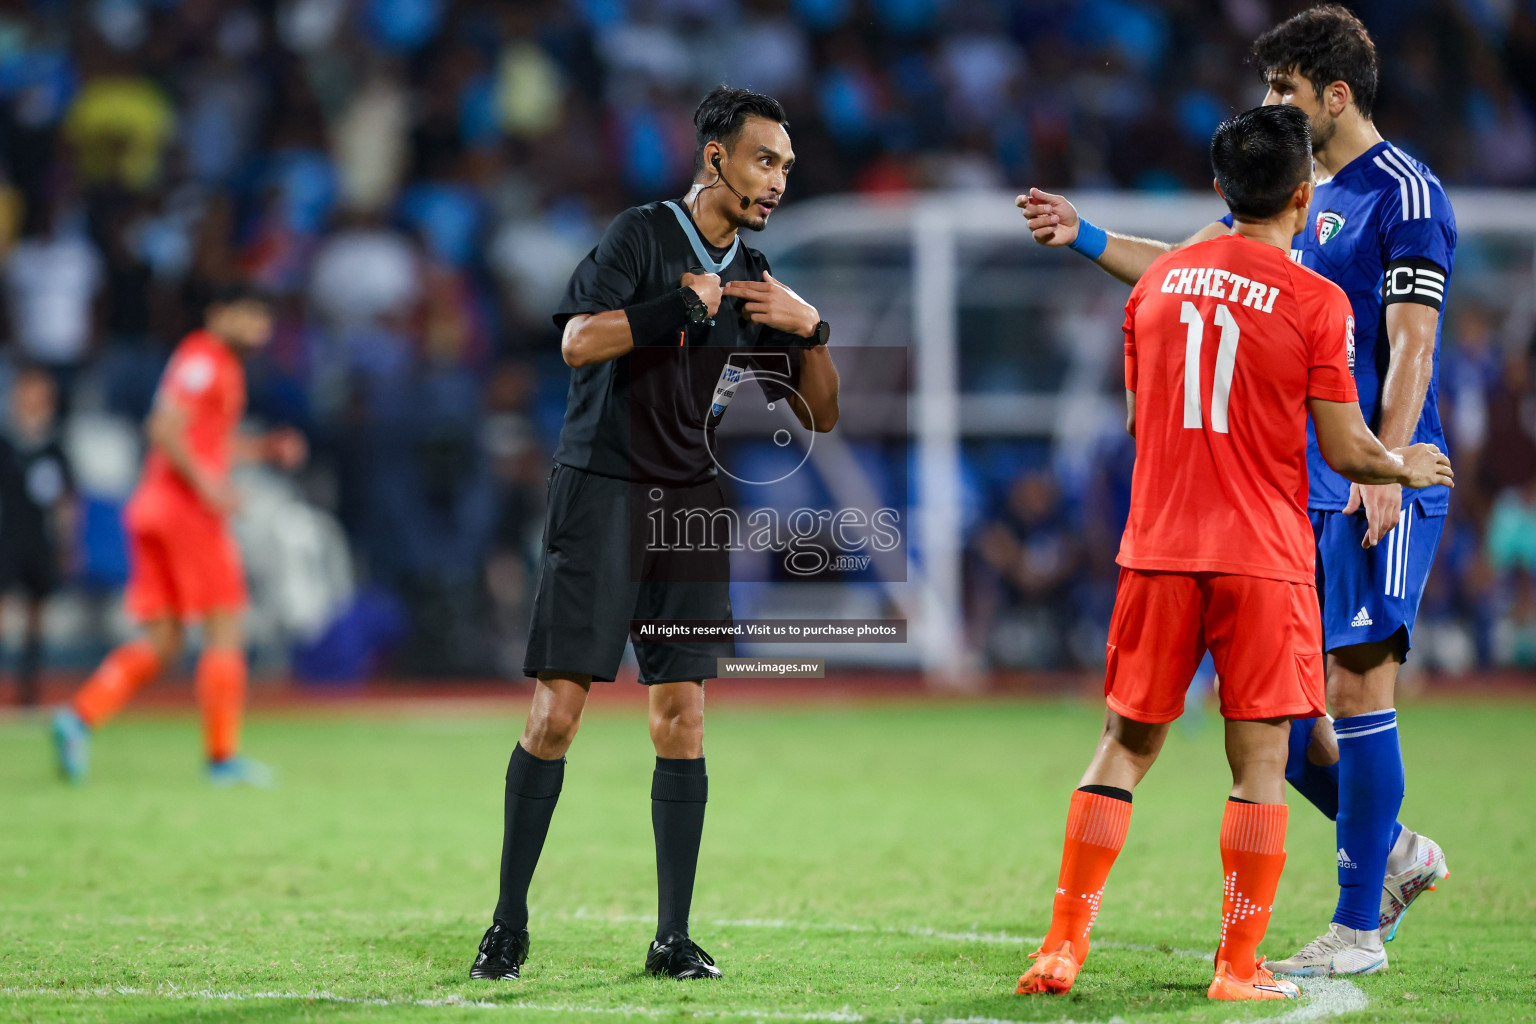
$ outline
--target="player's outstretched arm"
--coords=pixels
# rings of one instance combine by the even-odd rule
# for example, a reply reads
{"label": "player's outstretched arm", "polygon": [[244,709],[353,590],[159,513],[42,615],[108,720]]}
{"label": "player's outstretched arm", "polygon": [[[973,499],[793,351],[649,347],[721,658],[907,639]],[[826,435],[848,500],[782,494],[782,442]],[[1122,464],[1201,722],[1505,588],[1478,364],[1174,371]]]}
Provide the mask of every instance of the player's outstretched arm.
{"label": "player's outstretched arm", "polygon": [[1031,188],[1027,194],[1016,197],[1015,204],[1021,210],[1036,243],[1054,247],[1070,247],[1094,260],[1101,268],[1124,283],[1134,284],[1158,257],[1181,248],[1229,233],[1229,228],[1216,221],[1178,244],[1103,231],[1080,217],[1075,208],[1065,197]]}
{"label": "player's outstretched arm", "polygon": [[294,470],[303,466],[308,457],[308,443],[303,433],[292,427],[282,427],[257,435],[238,434],[232,450],[237,462],[259,462],[275,465],[285,470]]}
{"label": "player's outstretched arm", "polygon": [[1354,482],[1362,484],[1395,484],[1415,490],[1437,485],[1454,486],[1453,471],[1448,457],[1434,445],[1416,444],[1389,451],[1366,425],[1357,402],[1336,402],[1315,398],[1308,399],[1320,451],[1325,461],[1337,472]]}

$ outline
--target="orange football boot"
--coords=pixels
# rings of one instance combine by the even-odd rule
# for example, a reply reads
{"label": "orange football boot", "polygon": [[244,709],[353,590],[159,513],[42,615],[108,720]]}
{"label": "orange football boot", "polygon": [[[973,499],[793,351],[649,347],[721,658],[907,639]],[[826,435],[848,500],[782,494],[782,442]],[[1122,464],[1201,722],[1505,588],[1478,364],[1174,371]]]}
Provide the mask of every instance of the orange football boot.
{"label": "orange football boot", "polygon": [[1016,994],[1064,994],[1070,990],[1081,967],[1081,961],[1076,959],[1072,941],[1063,941],[1055,951],[1046,953],[1042,947],[1030,955],[1035,961],[1021,977],[1016,990]]}
{"label": "orange football boot", "polygon": [[1208,990],[1208,998],[1223,1000],[1248,1000],[1291,999],[1298,998],[1300,993],[1298,986],[1289,980],[1277,979],[1264,965],[1262,956],[1255,965],[1252,977],[1246,980],[1238,979],[1233,975],[1231,966],[1225,959],[1217,964],[1215,976]]}

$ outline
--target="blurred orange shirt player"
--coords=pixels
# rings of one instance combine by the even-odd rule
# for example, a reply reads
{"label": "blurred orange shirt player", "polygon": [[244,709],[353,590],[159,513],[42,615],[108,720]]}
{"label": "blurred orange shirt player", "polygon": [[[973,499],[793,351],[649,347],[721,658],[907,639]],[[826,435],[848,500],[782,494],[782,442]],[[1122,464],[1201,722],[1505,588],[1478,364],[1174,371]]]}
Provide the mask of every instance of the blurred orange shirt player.
{"label": "blurred orange shirt player", "polygon": [[128,609],[138,621],[146,623],[166,617],[202,620],[209,612],[234,613],[243,610],[247,602],[242,564],[227,522],[234,498],[228,484],[236,433],[246,402],[244,371],[239,359],[226,343],[204,329],[190,334],[179,346],[165,370],[155,402],[164,409],[170,407],[182,423],[186,457],[197,471],[187,476],[159,444],[150,449],[142,479],[124,513],[131,549],[131,574],[126,597]]}
{"label": "blurred orange shirt player", "polygon": [[61,775],[74,782],[83,781],[89,769],[89,736],[180,654],[187,624],[201,622],[204,642],[196,671],[196,691],[202,711],[210,780],[219,784],[271,785],[271,770],[238,754],[247,672],[241,621],[247,600],[242,561],[227,520],[239,504],[229,474],[237,460],[260,459],[294,469],[308,454],[302,435],[288,429],[249,439],[238,434],[246,403],[245,377],[240,355],[265,345],[273,333],[271,304],[261,292],[237,284],[215,295],[206,308],[205,327],[186,336],[166,366],[147,427],[150,449],[143,478],[125,511],[131,561],[126,606],[143,628],[143,635],[113,651],[67,706],[54,715],[53,730]]}

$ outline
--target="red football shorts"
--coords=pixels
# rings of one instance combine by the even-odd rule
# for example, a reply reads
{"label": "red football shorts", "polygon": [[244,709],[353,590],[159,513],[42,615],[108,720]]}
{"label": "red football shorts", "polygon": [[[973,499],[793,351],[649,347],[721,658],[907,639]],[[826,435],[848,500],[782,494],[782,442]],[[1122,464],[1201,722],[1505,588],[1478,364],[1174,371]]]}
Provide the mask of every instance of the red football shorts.
{"label": "red football shorts", "polygon": [[1152,572],[1121,568],[1108,642],[1105,693],[1110,709],[1143,724],[1173,721],[1183,713],[1186,691],[1207,649],[1211,652],[1220,681],[1220,707],[1223,718],[1245,720],[1284,717],[1315,717],[1325,714],[1324,675],[1320,614],[1315,586],[1233,574]]}
{"label": "red football shorts", "polygon": [[247,594],[239,549],[226,526],[187,519],[174,529],[144,528],[129,524],[130,575],[126,595],[127,611],[142,623],[168,617],[185,621],[200,619],[213,612],[238,612],[246,607]]}

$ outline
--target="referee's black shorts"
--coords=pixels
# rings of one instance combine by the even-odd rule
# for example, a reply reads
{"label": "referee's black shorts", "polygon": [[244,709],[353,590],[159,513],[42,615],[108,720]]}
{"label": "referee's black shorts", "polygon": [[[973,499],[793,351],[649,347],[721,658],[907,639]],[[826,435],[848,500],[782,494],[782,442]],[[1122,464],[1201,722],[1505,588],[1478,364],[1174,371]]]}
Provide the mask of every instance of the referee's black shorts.
{"label": "referee's black shorts", "polygon": [[[524,667],[525,675],[553,672],[590,675],[596,681],[612,681],[618,672],[632,620],[731,620],[728,550],[703,551],[655,551],[643,542],[631,545],[631,492],[652,493],[658,484],[636,484],[557,463],[550,477],[543,552]],[[717,658],[735,656],[733,639],[707,642],[651,641],[634,644],[642,684],[709,679],[717,675]],[[724,506],[718,482],[711,480],[696,485],[664,487],[663,512],[681,508],[711,510]]]}
{"label": "referee's black shorts", "polygon": [[59,554],[55,541],[44,533],[29,530],[19,531],[0,531],[0,596],[16,587],[32,600],[43,600],[51,596],[60,586]]}

